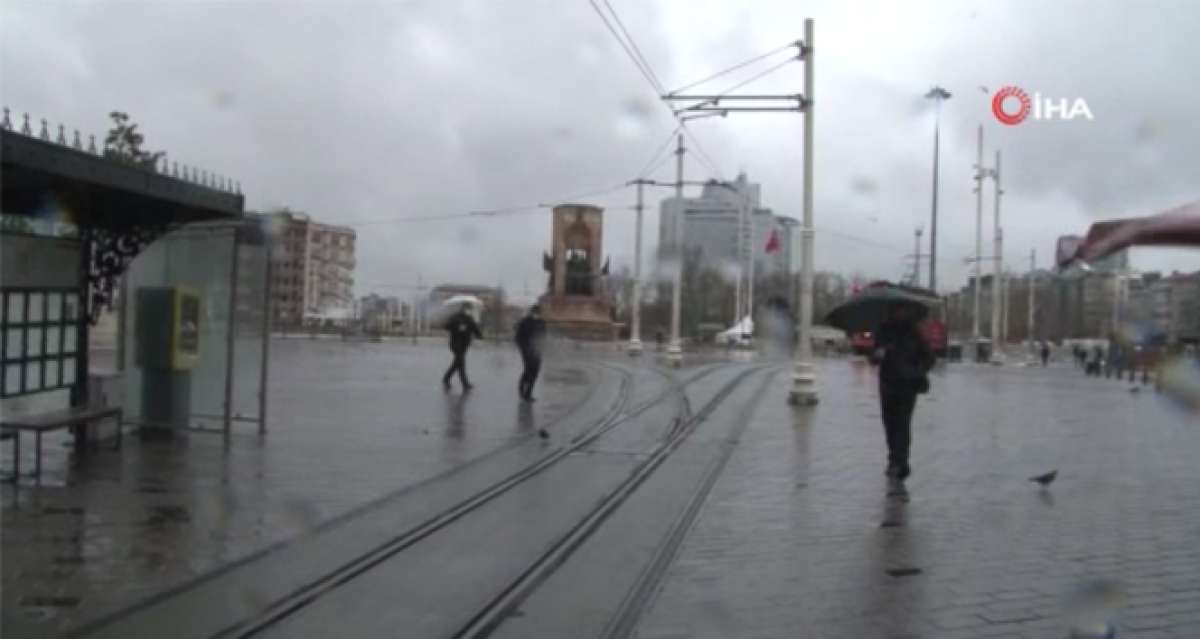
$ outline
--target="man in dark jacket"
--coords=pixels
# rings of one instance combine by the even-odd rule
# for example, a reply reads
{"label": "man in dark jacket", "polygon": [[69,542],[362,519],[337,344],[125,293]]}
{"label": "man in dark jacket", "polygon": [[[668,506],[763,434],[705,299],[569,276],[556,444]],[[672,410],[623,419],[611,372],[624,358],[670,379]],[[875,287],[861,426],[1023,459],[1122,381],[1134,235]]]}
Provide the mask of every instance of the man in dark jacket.
{"label": "man in dark jacket", "polygon": [[468,380],[465,368],[465,357],[473,337],[483,339],[478,325],[475,320],[469,313],[470,304],[463,304],[460,310],[449,318],[444,327],[449,333],[449,345],[453,355],[453,361],[443,378],[443,384],[447,391],[451,389],[451,377],[457,372],[464,391],[469,391],[472,387]]}
{"label": "man in dark jacket", "polygon": [[517,323],[515,334],[515,341],[520,351],[524,365],[524,369],[519,381],[519,396],[526,401],[533,402],[532,390],[535,384],[540,371],[546,327],[545,321],[541,318],[539,306],[534,305],[529,310],[526,316]]}
{"label": "man in dark jacket", "polygon": [[935,362],[935,357],[921,334],[913,317],[913,311],[908,305],[898,304],[889,309],[888,318],[876,333],[876,348],[872,360],[879,364],[879,390],[882,416],[888,450],[887,474],[890,478],[902,481],[910,475],[909,456],[911,441],[911,421],[917,395],[928,391],[929,385],[927,374]]}

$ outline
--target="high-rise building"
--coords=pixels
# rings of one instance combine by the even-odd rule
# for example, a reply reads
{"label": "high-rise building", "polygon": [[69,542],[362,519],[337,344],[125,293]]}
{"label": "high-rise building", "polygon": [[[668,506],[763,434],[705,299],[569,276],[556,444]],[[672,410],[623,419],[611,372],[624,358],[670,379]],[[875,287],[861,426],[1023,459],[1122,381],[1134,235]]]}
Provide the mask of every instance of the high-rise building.
{"label": "high-rise building", "polygon": [[[674,254],[677,250],[674,239],[675,225],[682,219],[682,240],[688,256],[698,252],[704,265],[722,269],[736,269],[739,261],[753,254],[756,274],[787,273],[793,270],[792,232],[795,222],[789,218],[776,216],[771,209],[761,206],[761,185],[748,182],[746,174],[741,172],[734,182],[725,183],[711,182],[703,186],[701,196],[697,198],[666,198],[661,204],[659,245],[661,254]],[[778,249],[767,254],[767,244],[772,232],[776,234]],[[745,224],[739,238],[738,225],[744,206],[745,210]]]}
{"label": "high-rise building", "polygon": [[355,252],[356,233],[352,228],[318,223],[305,214],[285,210],[271,214],[270,226],[274,239],[272,258],[272,323],[277,326],[295,326],[327,316],[349,316],[354,311],[353,274],[356,263]]}

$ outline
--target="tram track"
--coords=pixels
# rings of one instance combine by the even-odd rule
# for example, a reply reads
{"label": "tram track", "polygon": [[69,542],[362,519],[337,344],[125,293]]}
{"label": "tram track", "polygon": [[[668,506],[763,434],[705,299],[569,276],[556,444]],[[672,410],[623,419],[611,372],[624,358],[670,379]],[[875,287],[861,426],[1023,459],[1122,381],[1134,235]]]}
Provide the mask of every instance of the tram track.
{"label": "tram track", "polygon": [[482,608],[475,613],[465,625],[452,635],[456,639],[478,638],[490,635],[509,615],[574,553],[642,483],[646,481],[665,460],[749,377],[768,367],[758,366],[743,371],[725,385],[697,413],[678,423],[663,440],[630,474],[608,493],[582,518],[531,564],[528,568]]}
{"label": "tram track", "polygon": [[642,403],[631,406],[634,394],[633,372],[627,368],[602,364],[603,368],[615,371],[622,377],[617,397],[610,409],[579,432],[564,445],[498,481],[491,484],[345,563],[268,604],[251,617],[240,620],[211,635],[212,639],[230,639],[256,636],[317,602],[323,597],[483,507],[559,463],[570,455],[591,444],[621,424],[632,420],[673,397],[677,400],[676,416],[666,439],[670,440],[681,424],[692,419],[686,387],[719,370],[719,366],[710,367],[681,380],[658,369],[652,369],[667,378],[667,388]]}

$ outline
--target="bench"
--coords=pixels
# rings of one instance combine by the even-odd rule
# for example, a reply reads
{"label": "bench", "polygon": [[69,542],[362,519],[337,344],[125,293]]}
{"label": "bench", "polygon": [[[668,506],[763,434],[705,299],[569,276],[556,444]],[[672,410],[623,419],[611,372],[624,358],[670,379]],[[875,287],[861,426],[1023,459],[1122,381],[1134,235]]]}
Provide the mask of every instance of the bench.
{"label": "bench", "polygon": [[13,469],[11,475],[6,480],[15,482],[20,476],[19,466],[20,436],[21,432],[31,432],[35,434],[35,470],[32,476],[40,479],[41,467],[42,435],[47,432],[64,429],[70,429],[76,438],[77,450],[82,451],[86,449],[88,425],[93,422],[111,418],[117,419],[117,434],[113,449],[120,449],[122,441],[121,424],[123,413],[120,407],[74,407],[62,410],[20,417],[5,418],[0,424],[0,439],[13,439]]}

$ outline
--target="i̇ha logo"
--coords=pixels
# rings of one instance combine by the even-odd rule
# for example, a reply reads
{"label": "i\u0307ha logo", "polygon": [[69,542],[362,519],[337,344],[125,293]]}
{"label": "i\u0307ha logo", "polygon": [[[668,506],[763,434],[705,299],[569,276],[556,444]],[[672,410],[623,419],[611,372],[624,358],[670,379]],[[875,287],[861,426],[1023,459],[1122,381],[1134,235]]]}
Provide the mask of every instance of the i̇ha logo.
{"label": "i\u0307ha logo", "polygon": [[1021,123],[1032,113],[1034,120],[1071,120],[1079,117],[1089,120],[1095,119],[1084,98],[1075,99],[1046,97],[1036,92],[1031,96],[1021,88],[1014,86],[1004,86],[994,94],[991,104],[993,114],[999,122],[1011,126]]}

